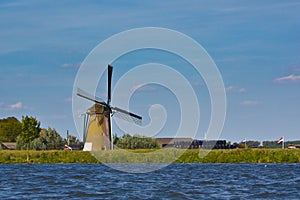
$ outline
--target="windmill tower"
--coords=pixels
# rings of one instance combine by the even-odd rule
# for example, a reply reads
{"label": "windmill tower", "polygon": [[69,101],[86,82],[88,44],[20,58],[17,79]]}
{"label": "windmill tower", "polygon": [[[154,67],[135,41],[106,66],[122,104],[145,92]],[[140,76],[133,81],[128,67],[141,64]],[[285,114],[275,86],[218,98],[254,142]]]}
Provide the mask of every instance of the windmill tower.
{"label": "windmill tower", "polygon": [[78,88],[77,91],[77,95],[91,101],[95,104],[89,108],[85,114],[84,121],[84,132],[83,136],[85,145],[84,146],[84,151],[93,151],[106,150],[113,149],[113,140],[111,128],[111,117],[113,116],[141,125],[142,117],[132,113],[116,107],[112,107],[110,104],[111,100],[111,80],[112,76],[113,68],[112,66],[108,65],[108,89],[107,102],[106,102],[99,98],[93,96]]}

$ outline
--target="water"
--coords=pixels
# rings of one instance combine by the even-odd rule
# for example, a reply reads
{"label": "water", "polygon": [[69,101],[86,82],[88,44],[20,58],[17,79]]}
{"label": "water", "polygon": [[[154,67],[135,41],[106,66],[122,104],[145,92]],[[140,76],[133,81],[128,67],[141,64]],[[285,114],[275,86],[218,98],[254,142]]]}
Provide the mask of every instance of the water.
{"label": "water", "polygon": [[[32,165],[20,164],[14,165],[0,165],[0,199],[60,199],[64,198],[81,199],[204,199],[258,199],[300,199],[300,164],[189,164],[173,164],[163,169],[149,173],[139,174],[131,174],[117,171],[104,165],[90,164],[34,164]],[[124,164],[124,168],[141,166],[137,164],[132,164],[128,165]]]}

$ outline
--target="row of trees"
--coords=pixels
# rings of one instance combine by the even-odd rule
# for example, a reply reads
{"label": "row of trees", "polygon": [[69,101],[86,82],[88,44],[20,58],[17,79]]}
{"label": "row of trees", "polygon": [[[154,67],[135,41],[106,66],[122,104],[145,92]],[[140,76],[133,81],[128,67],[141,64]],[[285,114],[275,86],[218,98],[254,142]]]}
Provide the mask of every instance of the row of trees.
{"label": "row of trees", "polygon": [[[56,130],[51,128],[45,129],[40,129],[40,123],[37,119],[33,117],[23,116],[21,122],[14,117],[9,117],[5,119],[0,119],[0,142],[17,142],[17,149],[27,149],[42,150],[63,149],[65,144],[69,143],[60,136],[60,135]],[[159,146],[154,138],[147,137],[136,135],[132,136],[128,134],[126,134],[121,137],[114,136],[114,143],[117,147],[125,149],[129,149],[158,148]],[[262,143],[264,148],[280,148],[282,144],[277,144],[277,141],[265,141]],[[247,148],[256,148],[260,147],[261,142],[257,141],[246,141]],[[72,144],[76,144],[80,142],[73,136],[69,136],[68,141]],[[286,147],[289,144],[299,145],[300,141],[288,141],[284,143]],[[242,143],[234,143],[234,146],[241,148],[245,148],[245,143],[241,142]]]}
{"label": "row of trees", "polygon": [[28,145],[28,149],[39,150],[48,150],[59,149],[63,149],[65,144],[66,144],[66,140],[65,140],[57,133],[55,129],[49,128],[47,129],[49,130],[43,129],[42,129],[39,135],[31,141],[28,143],[25,142],[24,139],[22,139],[21,135],[17,137],[17,141],[16,139],[17,144],[16,148],[20,150],[23,150],[27,148]]}
{"label": "row of trees", "polygon": [[262,142],[256,141],[246,141],[246,143],[244,142],[240,142],[237,147],[241,148],[245,148],[247,145],[247,148],[259,148],[261,143]]}
{"label": "row of trees", "polygon": [[122,138],[117,137],[117,135],[114,135],[114,145],[118,147],[118,148],[127,149],[147,149],[158,148],[159,146],[155,139],[154,138],[137,135],[131,136],[130,134],[126,134],[121,137]]}
{"label": "row of trees", "polygon": [[56,130],[51,128],[45,129],[40,128],[40,122],[36,118],[27,116],[22,116],[22,123],[14,117],[9,117],[5,119],[0,119],[0,142],[16,142],[16,148],[20,150],[28,149],[39,150],[63,149],[65,144],[69,143],[71,144],[75,144],[79,143],[75,136],[69,135],[68,138],[68,142],[60,136],[60,135]]}

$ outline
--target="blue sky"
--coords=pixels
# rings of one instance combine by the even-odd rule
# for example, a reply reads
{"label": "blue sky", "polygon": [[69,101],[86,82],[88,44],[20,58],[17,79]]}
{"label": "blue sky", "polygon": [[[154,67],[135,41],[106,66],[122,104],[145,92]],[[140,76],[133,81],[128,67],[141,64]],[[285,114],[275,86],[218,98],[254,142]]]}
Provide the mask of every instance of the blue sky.
{"label": "blue sky", "polygon": [[[250,140],[275,140],[284,135],[287,140],[300,139],[300,90],[300,2],[291,0],[249,1],[234,0],[222,1],[211,0],[207,1],[73,1],[0,1],[0,118],[15,116],[20,119],[22,115],[32,115],[37,117],[45,128],[49,126],[54,128],[64,136],[68,128],[72,134],[77,135],[72,116],[72,104],[71,100],[74,80],[80,64],[92,49],[102,41],[114,34],[133,28],[150,26],[161,27],[177,30],[193,38],[204,47],[214,60],[222,75],[227,92],[227,118],[221,137],[232,141],[239,141],[246,137]],[[145,102],[141,96],[144,90],[136,95],[139,103],[134,104],[132,109],[142,114],[146,113],[143,106],[152,102]],[[132,64],[147,62],[153,58],[158,53],[144,52],[139,61],[127,63],[125,69],[129,70]],[[206,124],[210,112],[205,109],[209,104],[204,92],[202,119]],[[183,69],[183,73],[190,77],[196,89],[198,78],[192,76],[193,72],[189,69]],[[165,127],[163,135],[167,135],[172,131],[172,121],[169,129]],[[114,76],[115,82],[122,72],[116,68]],[[125,56],[114,64],[126,63]],[[156,87],[159,92],[169,95],[163,88]],[[205,127],[199,130],[199,137],[205,132]],[[155,96],[151,97],[151,91],[145,94],[159,102]],[[99,89],[99,95],[103,89],[100,80]],[[176,121],[176,117],[169,119]],[[131,58],[128,54],[127,61]]]}

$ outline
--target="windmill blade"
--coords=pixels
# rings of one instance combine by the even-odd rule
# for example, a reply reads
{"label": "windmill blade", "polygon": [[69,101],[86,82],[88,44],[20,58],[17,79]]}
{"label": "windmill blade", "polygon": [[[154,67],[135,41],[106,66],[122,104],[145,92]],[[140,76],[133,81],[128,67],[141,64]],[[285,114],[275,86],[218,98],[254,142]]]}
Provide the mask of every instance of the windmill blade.
{"label": "windmill blade", "polygon": [[83,98],[87,99],[96,103],[99,104],[106,106],[108,106],[107,103],[100,98],[92,96],[92,95],[79,88],[77,88],[77,95]]}
{"label": "windmill blade", "polygon": [[112,107],[113,115],[114,116],[115,116],[121,119],[125,120],[129,122],[133,122],[138,125],[142,125],[142,117],[133,113],[126,111],[122,109],[116,107]]}
{"label": "windmill blade", "polygon": [[111,101],[111,83],[112,77],[113,67],[109,65],[108,66],[108,95],[107,99],[108,97],[107,102],[108,106],[109,105]]}

